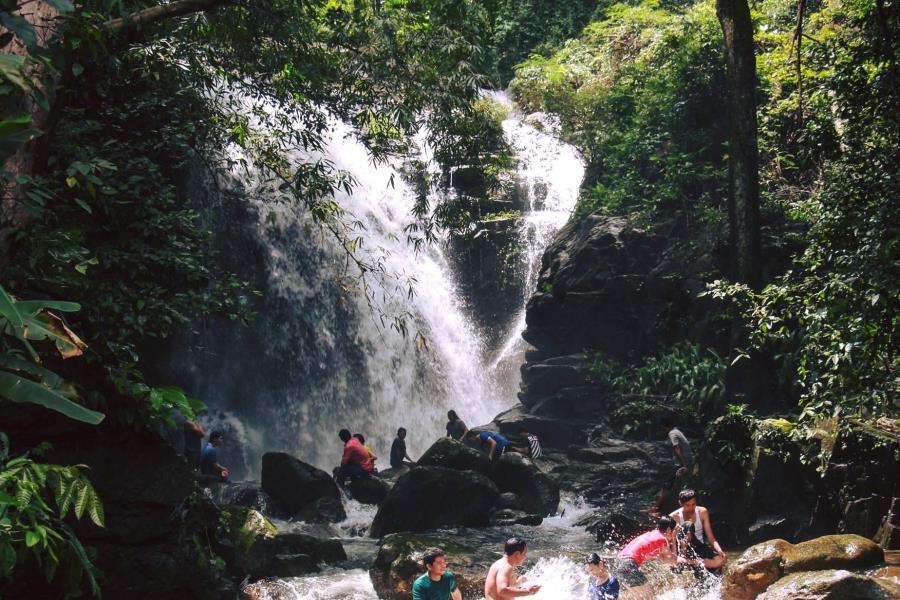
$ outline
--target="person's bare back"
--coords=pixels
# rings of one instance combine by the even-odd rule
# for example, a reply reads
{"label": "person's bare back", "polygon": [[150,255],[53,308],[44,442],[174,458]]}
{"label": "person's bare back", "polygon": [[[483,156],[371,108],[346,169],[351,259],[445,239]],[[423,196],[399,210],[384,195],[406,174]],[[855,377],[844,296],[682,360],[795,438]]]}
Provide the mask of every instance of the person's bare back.
{"label": "person's bare back", "polygon": [[485,584],[485,600],[501,600],[498,591],[501,587],[500,582],[506,584],[502,587],[510,587],[515,585],[516,579],[515,571],[504,556],[493,563],[489,570]]}

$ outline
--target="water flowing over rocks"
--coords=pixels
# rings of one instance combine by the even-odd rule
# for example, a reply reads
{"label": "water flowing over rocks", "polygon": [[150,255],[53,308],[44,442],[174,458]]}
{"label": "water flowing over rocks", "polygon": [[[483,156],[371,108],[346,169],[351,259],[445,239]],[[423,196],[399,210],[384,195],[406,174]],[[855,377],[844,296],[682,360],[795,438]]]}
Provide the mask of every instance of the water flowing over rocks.
{"label": "water flowing over rocks", "polygon": [[425,571],[420,560],[424,550],[430,547],[440,547],[445,551],[450,570],[455,574],[464,598],[479,598],[483,592],[485,577],[489,567],[496,558],[496,553],[478,544],[466,545],[435,535],[419,535],[404,533],[388,535],[383,541],[370,572],[372,582],[379,597],[394,600],[411,600],[412,583]]}

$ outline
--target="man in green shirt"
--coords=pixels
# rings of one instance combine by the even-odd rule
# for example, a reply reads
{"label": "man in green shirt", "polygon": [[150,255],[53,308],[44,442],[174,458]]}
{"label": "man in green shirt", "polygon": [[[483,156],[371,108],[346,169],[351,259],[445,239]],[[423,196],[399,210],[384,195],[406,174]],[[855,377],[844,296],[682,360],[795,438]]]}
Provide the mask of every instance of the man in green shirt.
{"label": "man in green shirt", "polygon": [[438,548],[429,548],[424,553],[422,559],[426,572],[415,581],[412,588],[412,600],[462,600],[462,594],[458,587],[456,579],[452,572],[447,571],[447,564],[444,552]]}

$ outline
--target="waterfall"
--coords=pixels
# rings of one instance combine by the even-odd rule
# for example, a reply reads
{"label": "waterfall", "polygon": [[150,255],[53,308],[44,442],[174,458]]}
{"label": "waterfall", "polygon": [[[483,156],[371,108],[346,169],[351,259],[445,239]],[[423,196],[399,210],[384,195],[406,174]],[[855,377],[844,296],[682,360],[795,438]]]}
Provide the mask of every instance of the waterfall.
{"label": "waterfall", "polygon": [[[204,212],[215,214],[216,239],[228,267],[249,279],[263,292],[258,316],[245,328],[209,320],[197,324],[189,339],[171,352],[167,376],[212,407],[203,421],[207,428],[224,430],[226,442],[219,453],[235,479],[258,477],[262,452],[285,451],[326,470],[337,464],[342,449],[336,432],[344,427],[364,435],[379,457],[378,467],[387,468],[389,449],[398,427],[406,427],[409,454],[415,459],[443,433],[447,409],[455,409],[470,426],[485,423],[515,402],[525,303],[534,289],[542,252],[573,209],[584,167],[575,150],[555,138],[555,125],[546,114],[524,118],[513,110],[502,126],[516,154],[519,195],[527,200],[517,235],[524,250],[519,275],[526,282],[516,327],[501,340],[483,340],[465,310],[442,243],[430,244],[417,251],[406,241],[417,190],[401,176],[399,165],[374,162],[348,126],[333,119],[322,152],[293,155],[294,164],[323,160],[353,176],[352,190],[338,189],[334,198],[359,224],[354,234],[360,237],[359,257],[382,265],[387,276],[367,276],[372,294],[362,293],[354,269],[333,237],[312,221],[307,210],[290,204],[265,174],[255,171],[236,146],[225,150],[232,167],[213,182],[200,178],[192,184],[195,195],[203,195]],[[405,337],[391,327],[390,315],[407,312]],[[422,162],[429,163],[429,151],[420,140]],[[414,296],[408,298],[406,280],[413,281]],[[504,94],[493,94],[496,100],[512,105]]]}
{"label": "waterfall", "polygon": [[514,397],[520,380],[519,367],[524,361],[524,354],[528,346],[521,336],[525,329],[526,305],[536,288],[542,257],[557,231],[566,223],[575,208],[584,174],[584,162],[574,147],[560,140],[560,126],[558,117],[545,113],[535,113],[525,116],[513,105],[506,92],[487,92],[488,97],[506,106],[509,115],[502,124],[507,141],[513,149],[517,162],[517,183],[520,197],[524,199],[522,216],[518,225],[518,241],[522,258],[518,273],[524,282],[522,302],[513,324],[494,353],[490,365],[505,397]]}

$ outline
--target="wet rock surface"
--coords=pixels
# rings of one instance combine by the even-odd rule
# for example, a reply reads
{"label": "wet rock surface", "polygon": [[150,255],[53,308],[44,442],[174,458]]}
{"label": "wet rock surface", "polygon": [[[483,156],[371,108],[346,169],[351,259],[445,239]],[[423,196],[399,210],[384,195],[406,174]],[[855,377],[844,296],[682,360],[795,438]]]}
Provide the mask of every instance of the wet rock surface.
{"label": "wet rock surface", "polygon": [[[884,562],[884,552],[872,540],[851,534],[825,536],[797,544],[778,539],[758,544],[748,549],[735,561],[728,565],[723,581],[724,597],[729,600],[748,600],[756,597],[784,576],[796,574],[809,576],[810,572],[840,569],[862,569]],[[776,596],[780,598],[791,596]]]}
{"label": "wet rock surface", "polygon": [[435,466],[457,470],[470,470],[489,476],[492,471],[491,461],[485,454],[458,441],[447,438],[441,438],[434,443],[421,457],[416,464],[420,466]]}
{"label": "wet rock surface", "polygon": [[892,600],[900,597],[900,587],[893,582],[843,570],[824,570],[813,572],[801,572],[786,576],[769,587],[765,592],[758,596],[758,600]]}
{"label": "wet rock surface", "polygon": [[490,511],[496,505],[500,493],[497,487],[490,479],[474,471],[462,471],[432,466],[417,466],[400,477],[378,510],[369,531],[370,537],[379,537],[399,531],[424,531],[450,525],[484,526],[488,524]]}
{"label": "wet rock surface", "polygon": [[510,492],[515,494],[523,510],[528,513],[546,516],[555,514],[560,500],[559,487],[553,479],[536,468],[532,461],[520,454],[512,452],[506,452],[496,463],[491,477],[501,492]]}
{"label": "wet rock surface", "polygon": [[[294,515],[322,498],[340,500],[340,493],[336,484],[329,474],[285,453],[265,453],[262,460],[262,489],[274,498],[288,515]],[[345,518],[342,508],[335,516],[340,520]]]}

